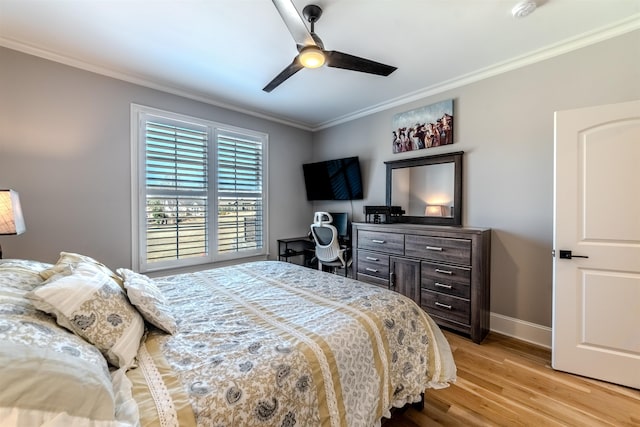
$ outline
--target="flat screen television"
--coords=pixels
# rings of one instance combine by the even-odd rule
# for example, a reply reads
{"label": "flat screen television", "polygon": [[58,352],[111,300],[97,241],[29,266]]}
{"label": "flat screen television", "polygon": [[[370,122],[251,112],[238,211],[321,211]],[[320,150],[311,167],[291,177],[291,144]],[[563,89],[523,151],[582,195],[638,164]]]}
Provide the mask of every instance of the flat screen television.
{"label": "flat screen television", "polygon": [[307,200],[311,201],[318,200],[358,200],[363,199],[363,189],[359,161],[358,156],[311,163],[303,164],[303,169],[305,184],[307,195]]}

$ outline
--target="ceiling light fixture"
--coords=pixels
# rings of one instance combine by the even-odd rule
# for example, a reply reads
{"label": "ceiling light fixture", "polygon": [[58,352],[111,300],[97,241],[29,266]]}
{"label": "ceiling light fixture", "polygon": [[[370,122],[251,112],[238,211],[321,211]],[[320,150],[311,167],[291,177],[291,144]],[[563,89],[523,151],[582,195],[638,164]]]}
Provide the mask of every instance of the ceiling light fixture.
{"label": "ceiling light fixture", "polygon": [[311,45],[303,48],[300,52],[299,57],[299,61],[304,67],[309,68],[317,68],[322,66],[325,62],[325,58],[324,54],[322,50],[316,46]]}
{"label": "ceiling light fixture", "polygon": [[516,4],[512,9],[512,13],[513,17],[517,18],[521,18],[525,17],[534,12],[537,6],[536,2],[533,0],[523,0]]}

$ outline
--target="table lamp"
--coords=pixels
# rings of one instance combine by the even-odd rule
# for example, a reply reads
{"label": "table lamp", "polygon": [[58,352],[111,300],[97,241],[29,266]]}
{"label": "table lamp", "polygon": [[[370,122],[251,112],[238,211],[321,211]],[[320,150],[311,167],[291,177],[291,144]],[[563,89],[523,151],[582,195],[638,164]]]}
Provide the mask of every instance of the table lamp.
{"label": "table lamp", "polygon": [[[0,235],[17,235],[23,233],[25,230],[25,225],[23,217],[18,194],[16,191],[8,189],[4,190],[0,190]],[[2,259],[2,249],[0,245],[0,259]]]}
{"label": "table lamp", "polygon": [[445,215],[444,210],[445,210],[444,206],[440,205],[427,205],[425,209],[425,216],[434,216],[441,217]]}

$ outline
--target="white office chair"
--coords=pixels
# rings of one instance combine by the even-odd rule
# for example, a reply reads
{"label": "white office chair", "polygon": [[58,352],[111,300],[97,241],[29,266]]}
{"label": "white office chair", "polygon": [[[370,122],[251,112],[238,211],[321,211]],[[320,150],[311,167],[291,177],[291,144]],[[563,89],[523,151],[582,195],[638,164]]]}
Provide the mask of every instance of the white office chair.
{"label": "white office chair", "polygon": [[316,245],[315,250],[318,263],[318,269],[322,271],[324,265],[334,268],[343,268],[347,277],[348,267],[353,263],[348,250],[340,246],[338,233],[336,227],[330,223],[334,220],[329,212],[315,212],[314,217],[314,221],[311,225],[311,233]]}

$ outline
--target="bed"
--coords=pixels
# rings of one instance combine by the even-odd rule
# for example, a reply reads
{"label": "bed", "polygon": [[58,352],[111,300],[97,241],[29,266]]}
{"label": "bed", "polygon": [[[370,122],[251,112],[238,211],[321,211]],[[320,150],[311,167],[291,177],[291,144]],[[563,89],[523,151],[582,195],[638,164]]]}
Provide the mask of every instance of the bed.
{"label": "bed", "polygon": [[63,252],[55,265],[25,260],[0,260],[0,425],[63,425],[120,426],[377,426],[392,408],[419,401],[425,389],[446,387],[455,380],[455,365],[447,342],[438,327],[414,302],[397,293],[339,276],[278,261],[263,261],[153,279],[123,268],[114,272],[90,257]]}

